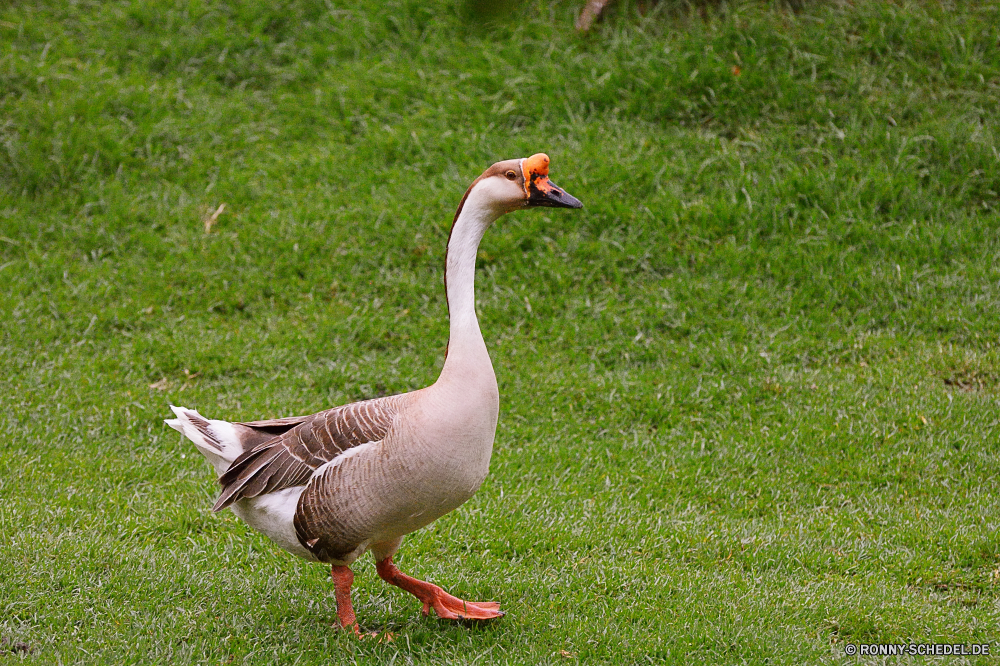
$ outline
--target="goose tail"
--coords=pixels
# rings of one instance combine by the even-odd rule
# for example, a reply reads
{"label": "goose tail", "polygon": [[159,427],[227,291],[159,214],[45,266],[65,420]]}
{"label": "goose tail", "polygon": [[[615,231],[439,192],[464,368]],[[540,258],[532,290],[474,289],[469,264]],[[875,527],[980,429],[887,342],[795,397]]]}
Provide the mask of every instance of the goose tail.
{"label": "goose tail", "polygon": [[237,457],[244,452],[244,448],[234,424],[224,421],[206,419],[195,410],[170,405],[177,418],[164,420],[166,424],[178,431],[191,441],[215,469],[217,476],[221,477]]}

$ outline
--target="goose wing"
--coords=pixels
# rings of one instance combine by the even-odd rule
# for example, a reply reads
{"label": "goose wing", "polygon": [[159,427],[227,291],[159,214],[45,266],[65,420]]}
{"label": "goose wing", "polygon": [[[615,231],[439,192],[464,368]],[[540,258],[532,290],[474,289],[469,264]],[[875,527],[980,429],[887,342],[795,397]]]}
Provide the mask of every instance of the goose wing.
{"label": "goose wing", "polygon": [[241,424],[263,432],[273,428],[278,434],[245,450],[219,479],[223,490],[212,511],[220,511],[240,499],[253,497],[290,487],[305,485],[318,467],[331,461],[346,451],[366,443],[379,441],[385,437],[399,410],[401,396],[389,396],[345,405],[309,416]]}

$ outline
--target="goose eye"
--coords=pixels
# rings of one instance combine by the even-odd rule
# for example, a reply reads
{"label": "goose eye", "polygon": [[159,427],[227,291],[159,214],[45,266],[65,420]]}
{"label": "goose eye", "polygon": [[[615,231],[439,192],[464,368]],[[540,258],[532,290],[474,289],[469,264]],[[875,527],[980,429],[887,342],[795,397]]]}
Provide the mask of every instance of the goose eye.
{"label": "goose eye", "polygon": [[508,170],[505,175],[507,179],[512,181],[516,180],[516,175],[515,171],[511,170]]}

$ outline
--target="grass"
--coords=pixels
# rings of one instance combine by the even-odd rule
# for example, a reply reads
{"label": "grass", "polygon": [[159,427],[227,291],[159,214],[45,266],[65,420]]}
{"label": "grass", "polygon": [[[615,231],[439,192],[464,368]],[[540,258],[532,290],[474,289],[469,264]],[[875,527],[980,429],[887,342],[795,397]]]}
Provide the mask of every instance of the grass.
{"label": "grass", "polygon": [[[998,466],[1000,303],[1000,12],[988,3],[806,3],[797,11],[765,4],[723,4],[693,13],[664,0],[645,15],[624,1],[588,36],[571,30],[575,2],[532,2],[484,19],[474,5],[406,0],[384,3],[141,1],[101,3],[24,0],[0,7],[0,610],[0,658],[15,663],[845,663],[844,643],[1000,643],[1000,520]],[[292,559],[228,514],[210,515],[215,486],[204,460],[162,422],[172,402],[231,420],[306,413],[360,398],[420,388],[437,377],[447,335],[441,259],[452,213],[467,184],[494,160],[548,151],[555,181],[586,203],[583,212],[525,212],[505,218],[483,241],[477,287],[481,322],[500,380],[502,409],[491,475],[473,501],[404,542],[401,566],[468,598],[499,599],[510,614],[487,627],[452,625],[419,616],[417,602],[379,582],[368,559],[357,566],[355,605],[363,626],[396,634],[393,643],[358,642],[332,629],[336,610],[326,569]],[[203,220],[223,202],[227,207],[207,234]]]}

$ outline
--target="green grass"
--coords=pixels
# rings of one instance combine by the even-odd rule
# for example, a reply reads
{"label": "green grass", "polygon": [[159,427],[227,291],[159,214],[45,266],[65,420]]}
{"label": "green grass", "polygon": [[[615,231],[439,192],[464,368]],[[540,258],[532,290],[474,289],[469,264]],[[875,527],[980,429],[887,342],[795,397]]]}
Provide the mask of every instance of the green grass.
{"label": "green grass", "polygon": [[[500,18],[483,18],[472,5],[410,0],[385,3],[25,0],[0,7],[0,660],[35,663],[846,663],[844,643],[929,642],[988,643],[1000,653],[1000,401],[1000,11],[989,3],[807,3],[796,13],[780,6],[724,4],[693,13],[663,0],[644,15],[622,1],[589,36],[571,30],[577,2],[527,2]],[[209,513],[217,486],[196,450],[163,424],[169,402],[235,420],[311,412],[360,398],[418,388],[436,379],[447,335],[441,261],[452,213],[468,183],[494,160],[549,152],[555,181],[586,203],[583,212],[525,212],[506,217],[483,240],[477,286],[481,323],[498,373],[502,406],[491,476],[471,502],[406,540],[399,559],[404,569],[468,598],[500,600],[509,615],[484,627],[421,618],[416,601],[379,581],[368,558],[357,566],[355,606],[363,626],[396,634],[392,643],[358,642],[333,629],[336,608],[326,568],[295,560],[230,516]],[[222,202],[227,208],[207,235],[202,220]]]}

